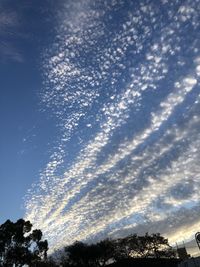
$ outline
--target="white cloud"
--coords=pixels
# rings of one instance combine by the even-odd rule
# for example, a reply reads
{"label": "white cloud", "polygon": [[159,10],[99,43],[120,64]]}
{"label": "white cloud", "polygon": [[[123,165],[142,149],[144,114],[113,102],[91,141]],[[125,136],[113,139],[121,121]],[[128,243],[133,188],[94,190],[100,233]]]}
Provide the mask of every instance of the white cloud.
{"label": "white cloud", "polygon": [[[191,100],[199,81],[199,58],[196,54],[196,42],[190,47],[192,56],[189,69],[185,69],[186,59],[182,57],[182,46],[185,40],[185,17],[189,16],[195,32],[198,21],[193,1],[187,0],[187,10],[180,4],[178,13],[172,16],[174,5],[162,0],[164,5],[169,5],[166,14],[170,23],[164,24],[160,9],[152,3],[147,7],[141,4],[139,8],[132,7],[122,25],[113,32],[109,31],[109,23],[106,24],[106,16],[110,11],[110,4],[103,3],[103,9],[99,10],[89,1],[66,5],[61,13],[57,35],[60,41],[49,50],[44,60],[45,86],[43,94],[43,102],[54,111],[63,132],[58,148],[41,174],[40,182],[30,190],[26,203],[26,217],[43,230],[51,245],[56,247],[60,247],[77,239],[96,238],[127,231],[150,228],[170,236],[171,241],[182,238],[180,233],[185,226],[183,221],[179,224],[176,217],[179,212],[185,218],[182,212],[184,207],[195,216],[196,212],[192,207],[198,205],[197,195],[199,166],[198,162],[199,154],[199,95],[189,108],[187,102]],[[73,136],[78,136],[81,144],[76,144],[80,154],[66,167],[66,152]],[[80,124],[84,131],[93,130],[89,140],[85,141],[80,130]],[[60,167],[64,168],[63,175],[57,174]],[[170,234],[172,223],[175,231]],[[191,237],[191,231],[188,230],[187,238]],[[112,8],[119,8],[118,4],[113,4]],[[186,186],[192,181],[193,187]],[[152,29],[156,29],[157,35],[153,33]],[[170,220],[169,229],[166,225]],[[147,10],[149,15],[144,17]],[[126,70],[126,75],[121,74]],[[103,37],[104,43],[100,42]]]}

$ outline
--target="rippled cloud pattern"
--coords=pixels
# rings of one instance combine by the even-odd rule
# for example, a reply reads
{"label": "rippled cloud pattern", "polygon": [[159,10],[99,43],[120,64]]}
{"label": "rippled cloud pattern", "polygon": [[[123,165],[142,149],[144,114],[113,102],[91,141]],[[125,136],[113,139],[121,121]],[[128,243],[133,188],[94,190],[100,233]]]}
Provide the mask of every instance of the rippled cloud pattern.
{"label": "rippled cloud pattern", "polygon": [[200,93],[199,89],[200,71],[200,0],[157,0],[128,1],[124,0],[90,0],[78,1],[64,1],[56,12],[55,38],[42,56],[42,67],[44,84],[41,97],[44,108],[50,110],[56,117],[60,134],[57,141],[58,145],[54,150],[47,165],[41,173],[40,180],[28,191],[26,199],[26,218],[32,221],[35,227],[40,228],[48,239],[52,250],[59,248],[76,240],[91,241],[107,237],[123,236],[131,233],[160,232],[168,237],[171,242],[191,238],[196,231],[200,230],[200,201],[199,197],[200,177]]}

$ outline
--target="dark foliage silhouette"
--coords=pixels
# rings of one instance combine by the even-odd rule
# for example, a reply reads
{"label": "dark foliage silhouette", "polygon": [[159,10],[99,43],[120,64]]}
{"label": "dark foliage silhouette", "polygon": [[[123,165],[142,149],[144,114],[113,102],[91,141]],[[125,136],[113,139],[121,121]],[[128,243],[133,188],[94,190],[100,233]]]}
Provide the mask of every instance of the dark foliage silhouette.
{"label": "dark foliage silhouette", "polygon": [[85,244],[81,242],[76,242],[72,245],[65,248],[65,255],[62,259],[62,265],[65,266],[105,266],[110,259],[114,259],[114,244],[111,240],[107,239],[95,244]]}
{"label": "dark foliage silhouette", "polygon": [[177,266],[178,261],[175,257],[174,250],[168,245],[168,240],[159,234],[149,234],[147,233],[143,236],[139,236],[135,234],[122,238],[114,239],[116,240],[106,239],[94,244],[88,244],[77,241],[73,244],[64,248],[64,252],[60,256],[61,250],[57,255],[59,256],[57,260],[52,258],[47,258],[48,245],[47,240],[42,241],[42,234],[41,230],[32,230],[32,224],[28,221],[20,219],[14,223],[8,220],[0,226],[0,266],[4,266],[9,267],[14,266],[18,267],[26,265],[36,267],[54,267],[58,266],[69,267],[85,267],[126,266],[148,266],[161,267]]}
{"label": "dark foliage silhouette", "polygon": [[124,260],[136,258],[157,259],[166,259],[175,258],[175,254],[173,249],[168,245],[168,240],[159,234],[154,234],[150,235],[147,233],[143,236],[131,235],[127,237],[114,240],[107,239],[100,242],[96,244],[86,244],[81,242],[77,242],[65,248],[65,252],[62,261],[62,266],[68,267],[69,266],[78,266],[82,267],[89,266],[93,267],[94,266],[105,266],[114,262],[120,262]]}
{"label": "dark foliage silhouette", "polygon": [[42,260],[46,259],[47,255],[48,245],[47,240],[42,241],[42,234],[41,230],[33,230],[31,233],[32,225],[30,221],[26,221],[22,219],[20,219],[14,223],[9,220],[7,220],[4,224],[0,225],[0,266],[11,266],[15,265],[16,267],[21,266],[25,264],[30,265],[38,263]]}
{"label": "dark foliage silhouette", "polygon": [[108,265],[108,267],[178,267],[180,262],[180,260],[175,258],[174,259],[162,258],[126,258],[128,259],[123,259]]}
{"label": "dark foliage silhouette", "polygon": [[174,258],[175,256],[174,250],[172,249],[168,243],[168,240],[162,236],[158,233],[150,235],[147,233],[143,236],[137,236],[136,234],[120,239],[116,240],[116,250],[117,248],[116,256],[119,258],[140,257],[143,258]]}

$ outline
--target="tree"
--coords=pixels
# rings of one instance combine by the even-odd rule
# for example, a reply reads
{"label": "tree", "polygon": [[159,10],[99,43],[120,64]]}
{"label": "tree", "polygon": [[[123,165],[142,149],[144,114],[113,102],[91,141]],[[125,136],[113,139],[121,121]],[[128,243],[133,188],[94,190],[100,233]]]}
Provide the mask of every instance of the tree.
{"label": "tree", "polygon": [[165,238],[158,233],[150,235],[147,233],[143,236],[138,236],[138,241],[139,249],[137,250],[138,254],[142,257],[161,258],[171,258],[175,257],[175,254],[172,248],[168,243],[168,239]]}
{"label": "tree", "polygon": [[131,235],[127,237],[114,240],[106,239],[102,241],[95,244],[86,244],[81,242],[77,242],[65,248],[65,253],[62,260],[62,266],[65,267],[71,266],[88,267],[103,267],[115,261],[120,261],[125,259],[136,258],[151,258],[155,259],[162,258],[174,258],[175,254],[173,250],[168,243],[168,240],[158,233],[149,235],[147,232],[144,236],[139,236],[135,234]]}
{"label": "tree", "polygon": [[66,254],[64,255],[62,260],[63,266],[84,266],[86,260],[85,258],[86,246],[84,243],[76,241],[75,243],[69,246],[65,247],[64,251],[65,251]]}
{"label": "tree", "polygon": [[122,238],[120,238],[115,241],[115,258],[117,261],[121,259],[123,259],[130,258],[133,252],[134,251],[138,250],[138,238],[136,234],[135,234]]}
{"label": "tree", "polygon": [[55,258],[49,257],[48,258],[48,259],[44,261],[38,262],[37,262],[36,266],[39,267],[59,267],[60,265],[53,259]]}
{"label": "tree", "polygon": [[81,266],[79,267],[89,266],[93,267],[94,266],[105,266],[108,261],[113,258],[113,249],[114,249],[112,241],[108,239],[107,239],[95,244],[86,244],[82,242],[76,242],[73,244],[65,248],[65,255],[62,260],[62,266],[66,267],[69,266]]}
{"label": "tree", "polygon": [[46,259],[47,255],[48,245],[47,240],[42,241],[42,232],[39,230],[33,230],[31,233],[32,225],[30,221],[26,221],[22,219],[20,219],[14,223],[9,220],[7,220],[4,224],[0,225],[0,266],[13,266],[14,263],[16,267],[26,264],[30,265],[31,264],[41,261],[42,259]]}
{"label": "tree", "polygon": [[152,258],[171,258],[175,257],[175,254],[173,250],[168,243],[168,240],[162,236],[158,233],[150,235],[147,233],[143,236],[138,236],[135,234],[122,239],[119,243],[121,247],[121,258],[133,257]]}
{"label": "tree", "polygon": [[96,245],[98,249],[98,266],[106,266],[109,261],[114,261],[115,252],[116,248],[115,248],[116,246],[114,241],[109,239],[105,239],[96,244]]}

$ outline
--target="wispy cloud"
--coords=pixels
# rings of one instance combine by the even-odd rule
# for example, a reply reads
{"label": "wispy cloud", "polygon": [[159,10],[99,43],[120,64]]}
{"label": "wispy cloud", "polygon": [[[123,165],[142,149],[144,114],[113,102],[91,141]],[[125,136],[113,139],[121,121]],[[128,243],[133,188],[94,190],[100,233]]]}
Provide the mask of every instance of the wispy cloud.
{"label": "wispy cloud", "polygon": [[0,4],[0,39],[1,37],[0,46],[0,60],[6,62],[8,61],[23,62],[23,58],[22,55],[16,47],[14,43],[13,42],[13,37],[17,37],[17,31],[20,24],[19,20],[19,16],[16,11],[12,10],[11,8],[7,8],[7,7],[3,2],[1,3]]}

